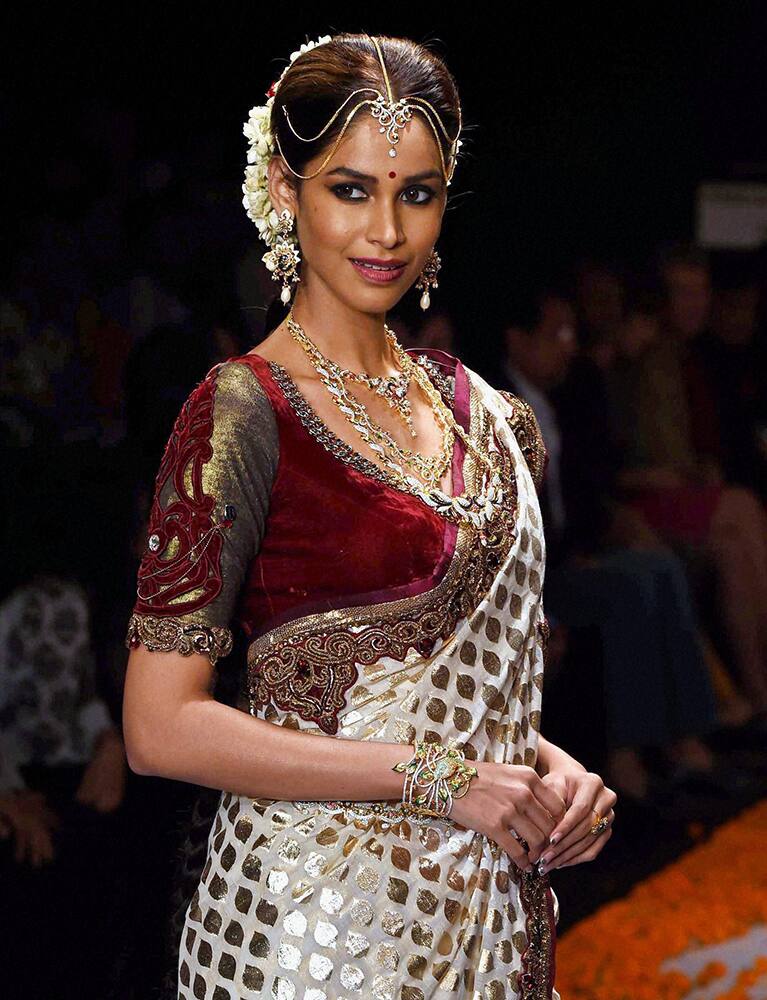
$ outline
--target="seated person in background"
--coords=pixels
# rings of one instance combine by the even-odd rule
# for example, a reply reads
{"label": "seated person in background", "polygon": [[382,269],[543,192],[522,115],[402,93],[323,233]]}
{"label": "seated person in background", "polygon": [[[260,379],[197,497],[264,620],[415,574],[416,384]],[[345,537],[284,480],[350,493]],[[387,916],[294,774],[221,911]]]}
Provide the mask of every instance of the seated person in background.
{"label": "seated person in background", "polygon": [[42,791],[28,785],[23,772],[28,765],[54,770],[60,765],[81,766],[82,772],[75,794],[76,801],[102,812],[114,811],[122,800],[126,768],[122,742],[105,704],[95,691],[94,664],[89,641],[88,606],[84,591],[75,582],[41,574],[15,589],[0,604],[0,810],[15,841],[14,859],[38,866],[55,858],[51,830],[59,825],[60,819]]}
{"label": "seated person in background", "polygon": [[[17,967],[33,970],[36,992],[66,1000],[87,995],[105,995],[114,955],[114,942],[123,933],[121,897],[131,892],[124,889],[124,796],[128,769],[122,738],[99,691],[88,592],[77,578],[77,547],[83,543],[75,527],[62,527],[61,495],[30,487],[27,491],[27,515],[35,526],[33,540],[4,538],[6,553],[15,548],[6,566],[5,591],[0,603],[0,813],[4,837],[0,847],[4,907],[10,918],[4,924],[3,942]],[[39,962],[41,941],[45,951],[45,962]],[[6,575],[11,567],[17,578]]]}
{"label": "seated person in background", "polygon": [[714,291],[710,327],[697,337],[697,346],[715,396],[719,417],[723,458],[723,473],[726,481],[743,485],[753,490],[764,503],[767,499],[767,336],[767,330],[759,331],[759,317],[764,311],[767,290],[763,291],[743,262],[737,261],[737,272],[724,275]]}
{"label": "seated person in background", "polygon": [[750,488],[728,482],[723,471],[726,458],[718,398],[702,348],[711,316],[711,283],[707,257],[701,249],[681,247],[666,251],[660,266],[663,285],[657,337],[636,357],[632,393],[634,412],[627,423],[629,452],[618,479],[627,502],[641,513],[654,532],[694,567],[711,566],[716,577],[718,605],[736,679],[753,706],[757,721],[767,722],[767,517],[763,504]]}

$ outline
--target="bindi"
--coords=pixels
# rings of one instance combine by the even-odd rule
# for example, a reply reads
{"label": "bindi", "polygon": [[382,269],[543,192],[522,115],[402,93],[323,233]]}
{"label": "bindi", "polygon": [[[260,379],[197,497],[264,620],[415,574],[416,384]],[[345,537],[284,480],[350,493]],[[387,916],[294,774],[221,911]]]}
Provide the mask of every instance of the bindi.
{"label": "bindi", "polygon": [[390,179],[391,178],[395,178],[397,176],[395,171],[391,170],[388,175]]}

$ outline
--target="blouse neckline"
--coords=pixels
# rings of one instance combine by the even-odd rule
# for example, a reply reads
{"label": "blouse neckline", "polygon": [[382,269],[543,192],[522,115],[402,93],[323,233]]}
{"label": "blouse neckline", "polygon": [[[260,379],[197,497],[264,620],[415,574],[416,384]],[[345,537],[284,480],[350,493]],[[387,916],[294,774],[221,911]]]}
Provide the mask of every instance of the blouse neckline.
{"label": "blouse neckline", "polygon": [[[406,495],[412,495],[408,490],[404,489],[393,475],[350,445],[330,428],[309,401],[286,368],[278,362],[267,359],[256,353],[246,353],[242,358],[253,358],[267,365],[274,380],[291,408],[310,435],[338,460],[363,474],[387,485]],[[445,401],[454,417],[470,434],[471,428],[471,392],[459,392],[458,379],[458,363],[456,367],[452,406],[449,399]],[[451,497],[460,493],[464,490],[463,461],[465,457],[465,446],[459,436],[455,433],[450,462],[451,470]],[[422,366],[434,385],[433,371],[416,356],[414,360]],[[407,348],[409,354],[423,355],[430,363],[435,364],[422,349]],[[445,395],[440,386],[436,385],[441,394]]]}

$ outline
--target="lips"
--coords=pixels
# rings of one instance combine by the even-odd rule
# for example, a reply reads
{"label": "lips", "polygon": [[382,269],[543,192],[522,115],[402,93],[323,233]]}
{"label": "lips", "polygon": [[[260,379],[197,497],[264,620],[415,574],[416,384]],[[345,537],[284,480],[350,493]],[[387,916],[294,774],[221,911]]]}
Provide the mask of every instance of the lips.
{"label": "lips", "polygon": [[397,259],[387,260],[364,258],[352,258],[351,262],[357,272],[364,277],[377,283],[384,283],[393,281],[400,277],[405,270],[406,262]]}

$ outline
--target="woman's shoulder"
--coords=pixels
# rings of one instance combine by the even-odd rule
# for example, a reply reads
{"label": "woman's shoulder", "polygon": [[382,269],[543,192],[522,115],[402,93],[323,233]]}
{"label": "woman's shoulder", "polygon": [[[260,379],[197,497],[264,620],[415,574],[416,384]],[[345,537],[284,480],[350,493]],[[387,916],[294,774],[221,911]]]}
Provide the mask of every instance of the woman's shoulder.
{"label": "woman's shoulder", "polygon": [[237,468],[248,467],[252,469],[269,468],[270,474],[275,471],[279,460],[279,430],[275,411],[263,383],[251,366],[240,363],[238,358],[230,358],[213,365],[187,396],[174,423],[156,479],[156,488],[160,489],[163,483],[170,490],[175,480],[174,468],[194,462],[203,481],[223,475],[234,475]]}
{"label": "woman's shoulder", "polygon": [[247,361],[247,355],[228,358],[213,365],[187,396],[181,416],[187,411],[186,419],[207,423],[211,432],[214,428],[222,429],[229,425],[250,431],[256,426],[264,433],[271,433],[277,426],[277,417],[269,395],[265,376],[258,366]]}
{"label": "woman's shoulder", "polygon": [[488,392],[494,395],[495,399],[500,401],[501,409],[512,431],[529,467],[537,490],[540,490],[548,463],[550,457],[537,416],[531,404],[525,399],[509,389],[496,387],[475,375]]}
{"label": "woman's shoulder", "polygon": [[423,362],[430,362],[435,365],[445,374],[450,375],[454,375],[457,367],[460,363],[460,359],[456,356],[440,348],[411,346],[406,348],[407,353],[416,360]]}

